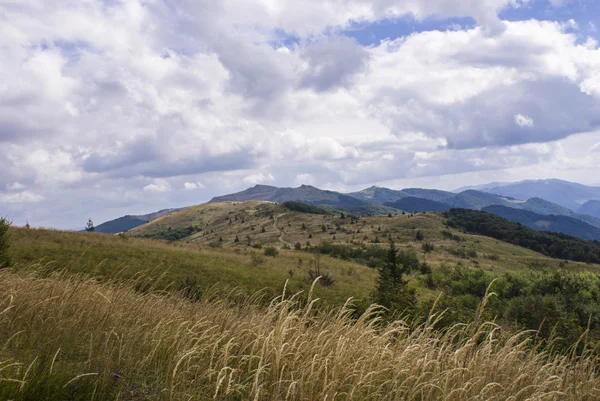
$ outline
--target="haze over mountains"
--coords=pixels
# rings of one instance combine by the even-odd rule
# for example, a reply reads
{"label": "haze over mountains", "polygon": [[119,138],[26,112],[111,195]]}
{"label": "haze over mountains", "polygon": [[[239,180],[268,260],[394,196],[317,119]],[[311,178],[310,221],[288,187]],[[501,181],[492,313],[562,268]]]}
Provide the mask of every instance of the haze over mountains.
{"label": "haze over mountains", "polygon": [[[561,232],[583,238],[600,240],[600,188],[558,180],[540,180],[512,183],[495,183],[462,189],[452,192],[432,189],[412,188],[398,190],[374,186],[357,192],[345,193],[320,189],[309,185],[302,185],[296,188],[283,188],[265,185],[257,185],[240,192],[214,197],[208,203],[225,202],[243,202],[253,200],[277,202],[295,201],[311,205],[316,205],[360,215],[397,213],[402,212],[445,212],[452,208],[460,208],[486,211],[538,230]],[[171,212],[166,210],[157,215],[135,216],[127,216],[99,226],[103,232],[116,232],[131,229],[159,216]]]}

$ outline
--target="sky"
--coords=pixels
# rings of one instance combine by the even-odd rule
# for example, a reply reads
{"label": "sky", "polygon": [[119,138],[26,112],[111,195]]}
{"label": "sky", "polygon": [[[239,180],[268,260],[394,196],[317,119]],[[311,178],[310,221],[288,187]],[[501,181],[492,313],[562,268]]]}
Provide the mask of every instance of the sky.
{"label": "sky", "polygon": [[352,191],[375,185],[393,188],[418,187],[450,189],[494,181],[557,178],[600,186],[600,4],[594,0],[56,0],[0,0],[0,214],[20,225],[80,230],[91,217],[97,224],[127,214],[140,214],[205,202],[214,196],[234,192],[259,184],[282,186],[314,185],[324,189]]}

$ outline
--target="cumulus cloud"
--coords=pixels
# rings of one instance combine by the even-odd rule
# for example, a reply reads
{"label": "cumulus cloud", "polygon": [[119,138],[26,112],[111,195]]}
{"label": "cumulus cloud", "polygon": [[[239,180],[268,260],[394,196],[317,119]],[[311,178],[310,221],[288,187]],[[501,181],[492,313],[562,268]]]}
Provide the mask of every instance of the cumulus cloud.
{"label": "cumulus cloud", "polygon": [[273,182],[275,179],[272,174],[256,173],[258,174],[253,174],[246,177],[243,180],[244,183],[252,185],[261,184],[268,182]]}
{"label": "cumulus cloud", "polygon": [[525,116],[521,114],[518,114],[514,116],[515,125],[516,123],[519,127],[526,128],[530,128],[534,126],[534,121],[532,118]]}
{"label": "cumulus cloud", "polygon": [[200,182],[185,182],[184,185],[184,189],[187,190],[193,190],[201,188],[205,188],[205,186]]}
{"label": "cumulus cloud", "polygon": [[[600,55],[596,42],[577,35],[570,24],[548,21],[500,21],[499,11],[528,3],[520,0],[406,0],[322,0],[268,2],[256,0],[145,2],[43,2],[27,0],[0,4],[0,146],[0,207],[22,217],[29,213],[20,203],[38,201],[55,222],[65,222],[75,206],[93,196],[95,206],[123,214],[174,206],[178,201],[186,204],[259,183],[352,186],[400,178],[498,170],[559,160],[557,146],[543,147],[582,132],[594,132],[600,125]],[[420,32],[367,47],[344,35],[351,24],[448,18],[475,18],[477,27]],[[149,198],[148,192],[162,193]]]}
{"label": "cumulus cloud", "polygon": [[9,194],[3,194],[5,195],[0,194],[0,203],[14,204],[33,203],[38,203],[44,200],[44,197],[36,193],[27,191],[22,191],[24,192],[20,192]]}
{"label": "cumulus cloud", "polygon": [[143,189],[144,191],[151,192],[168,192],[172,190],[171,186],[168,181],[161,179],[156,179],[150,184],[146,185]]}

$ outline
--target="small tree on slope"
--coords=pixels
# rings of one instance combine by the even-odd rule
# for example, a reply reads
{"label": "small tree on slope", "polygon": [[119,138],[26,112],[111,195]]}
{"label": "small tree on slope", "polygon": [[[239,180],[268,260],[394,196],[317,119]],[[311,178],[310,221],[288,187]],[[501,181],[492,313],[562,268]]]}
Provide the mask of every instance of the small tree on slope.
{"label": "small tree on slope", "polygon": [[9,235],[8,231],[11,224],[8,220],[4,218],[0,218],[0,268],[4,268],[10,266],[11,262],[9,251]]}
{"label": "small tree on slope", "polygon": [[390,240],[389,247],[384,263],[380,268],[378,277],[375,298],[375,302],[387,308],[392,312],[403,312],[414,308],[416,301],[415,290],[409,286],[407,281],[403,278],[403,267],[399,262],[399,253],[393,240]]}

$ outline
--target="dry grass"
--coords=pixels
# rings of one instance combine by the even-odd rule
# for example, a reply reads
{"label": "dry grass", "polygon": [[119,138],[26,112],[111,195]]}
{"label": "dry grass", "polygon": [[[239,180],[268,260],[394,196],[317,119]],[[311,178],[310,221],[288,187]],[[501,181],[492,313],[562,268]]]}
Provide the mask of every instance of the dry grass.
{"label": "dry grass", "polygon": [[401,323],[382,325],[372,308],[358,320],[351,320],[347,307],[324,315],[312,312],[313,303],[300,309],[289,296],[280,297],[267,308],[255,306],[252,299],[234,302],[230,299],[206,299],[195,304],[175,295],[135,292],[131,284],[100,284],[87,278],[55,273],[44,277],[34,270],[19,275],[5,269],[0,276],[0,399],[29,400],[209,400],[586,400],[600,399],[600,381],[594,357],[553,357],[535,348],[525,333],[509,336],[492,323],[458,325],[444,333],[435,332],[427,325],[411,331]]}

